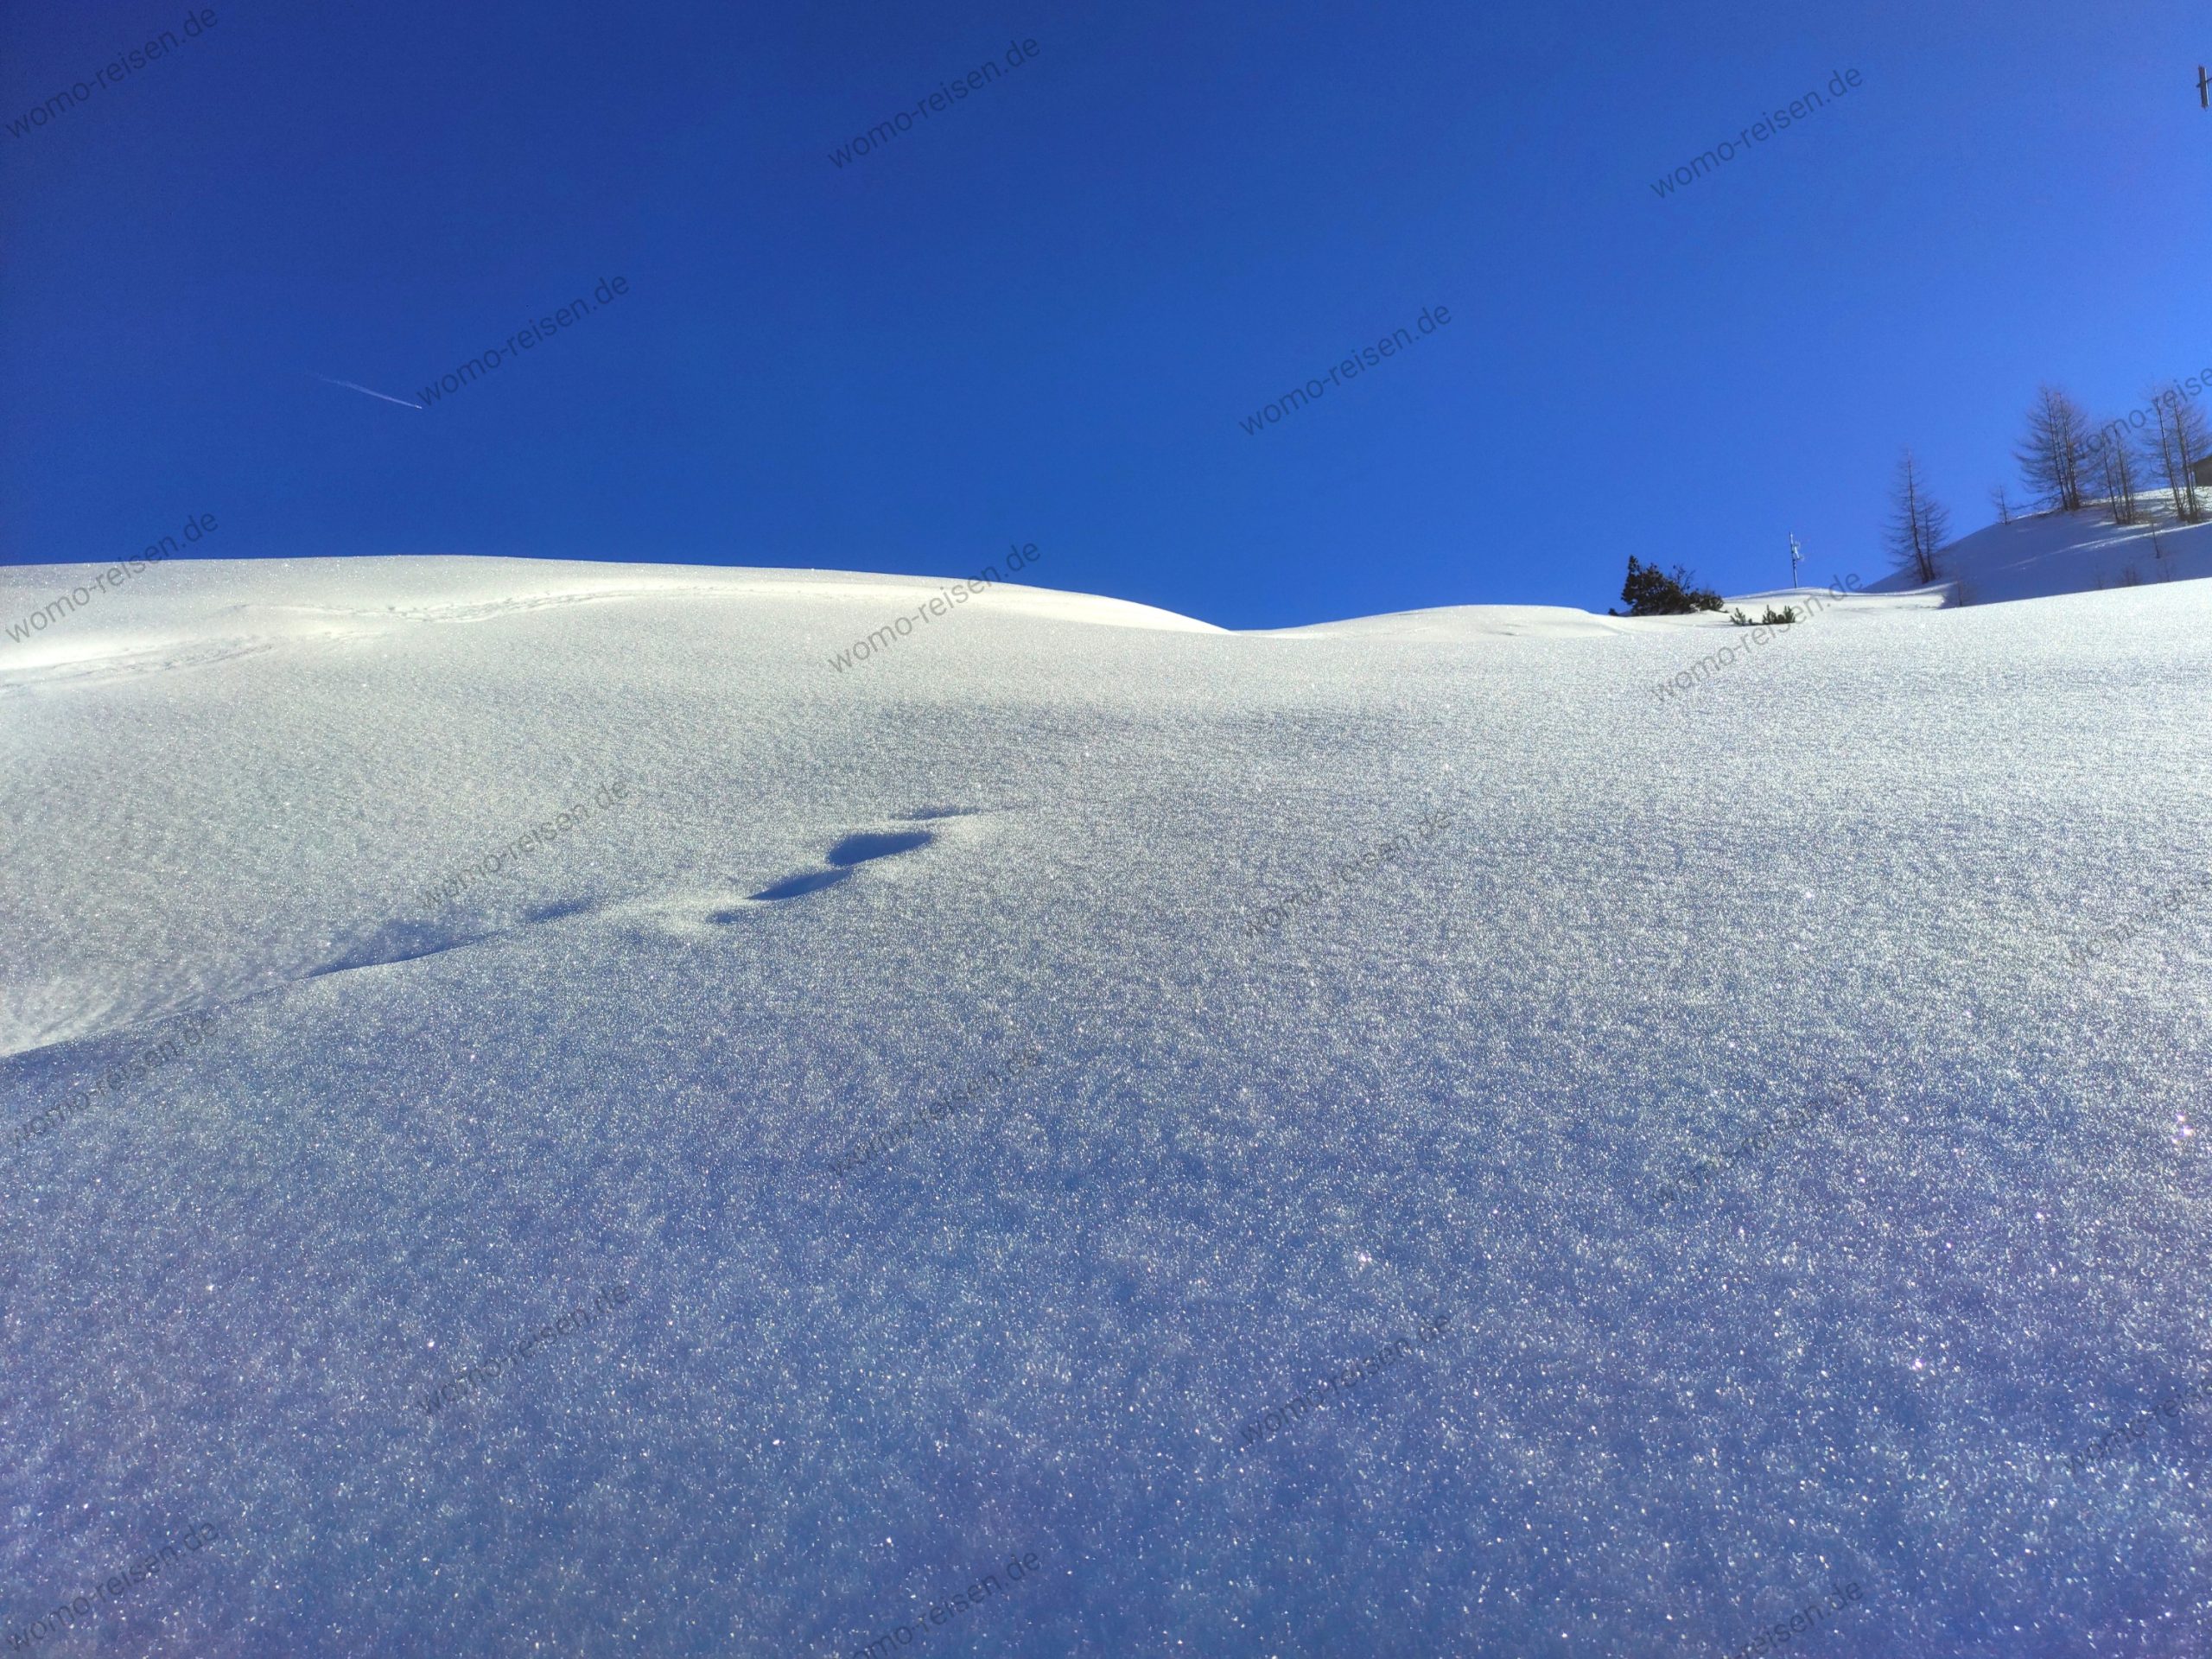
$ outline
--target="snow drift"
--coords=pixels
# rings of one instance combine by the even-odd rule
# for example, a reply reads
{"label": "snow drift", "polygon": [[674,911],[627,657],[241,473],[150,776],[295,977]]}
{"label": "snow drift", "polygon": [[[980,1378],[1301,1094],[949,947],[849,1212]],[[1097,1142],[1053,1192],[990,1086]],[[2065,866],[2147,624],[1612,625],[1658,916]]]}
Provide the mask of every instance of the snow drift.
{"label": "snow drift", "polygon": [[[163,1655],[845,1654],[885,1641],[1020,1656],[1733,1652],[1810,1604],[1826,1655],[2201,1654],[2212,1625],[2212,1408],[2162,1410],[2212,1369],[2203,1122],[2212,1048],[2212,913],[2147,906],[2202,874],[2212,821],[2212,585],[2188,582],[1960,611],[1928,594],[1845,600],[1668,699],[1652,689],[1742,635],[1719,618],[1630,623],[1560,611],[1442,611],[1255,636],[1109,601],[999,586],[850,672],[829,659],[940,584],[826,573],[399,559],[168,563],[0,656],[0,1069],[12,1114],[0,1264],[1,1628],[38,1647]],[[216,1541],[112,1600],[86,1590],[191,1523]],[[84,580],[60,567],[0,575],[10,616]],[[1326,1411],[1281,1409],[1386,1351]],[[2085,1464],[2086,1449],[2147,1412],[2158,1432]],[[2128,922],[2129,942],[2079,966],[2068,947]],[[188,1022],[202,1040],[139,1067]]]}

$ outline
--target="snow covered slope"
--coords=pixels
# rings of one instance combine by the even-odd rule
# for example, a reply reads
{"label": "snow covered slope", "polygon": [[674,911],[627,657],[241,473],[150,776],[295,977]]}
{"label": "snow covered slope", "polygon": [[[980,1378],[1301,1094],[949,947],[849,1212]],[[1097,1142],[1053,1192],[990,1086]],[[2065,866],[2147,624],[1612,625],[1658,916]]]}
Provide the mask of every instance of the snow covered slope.
{"label": "snow covered slope", "polygon": [[[2144,518],[2134,526],[2119,527],[2100,505],[2075,514],[2042,513],[1989,525],[1942,548],[1936,561],[1940,584],[1952,590],[1957,602],[1971,605],[2212,577],[2212,522],[2178,526],[2170,509],[2146,497]],[[1867,583],[1869,592],[1902,592],[1919,586],[1901,574]]]}
{"label": "snow covered slope", "polygon": [[[0,1077],[10,1109],[0,1266],[0,1628],[44,1650],[193,1656],[852,1653],[881,1639],[985,1656],[1724,1653],[1853,1580],[1805,1651],[1832,1656],[2212,1652],[2212,1400],[2159,1410],[2212,1371],[2206,1077],[2212,1070],[2212,583],[2190,582],[1958,611],[1916,596],[1848,601],[1761,640],[1710,618],[1639,623],[1538,610],[1441,612],[1249,636],[1111,601],[1002,587],[929,613],[944,583],[812,573],[448,560],[168,563],[0,653]],[[4,573],[9,619],[86,579],[54,567]],[[928,618],[842,669],[836,653],[920,609]]]}

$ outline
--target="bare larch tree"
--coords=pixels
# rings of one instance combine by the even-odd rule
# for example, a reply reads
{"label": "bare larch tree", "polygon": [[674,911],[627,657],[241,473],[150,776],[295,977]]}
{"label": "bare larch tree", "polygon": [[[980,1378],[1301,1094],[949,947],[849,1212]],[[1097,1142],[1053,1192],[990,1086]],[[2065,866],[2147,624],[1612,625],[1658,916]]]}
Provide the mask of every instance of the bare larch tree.
{"label": "bare larch tree", "polygon": [[1916,461],[1909,449],[1902,453],[1891,494],[1892,516],[1885,538],[1899,572],[1910,572],[1922,585],[1937,581],[1936,552],[1948,537],[1949,512],[1929,495]]}
{"label": "bare larch tree", "polygon": [[2178,524],[2195,524],[2207,516],[2196,480],[2196,469],[2212,452],[2212,434],[2209,434],[2203,412],[2178,385],[2170,385],[2154,393],[2151,400],[2154,423],[2144,434],[2144,457],[2153,474],[2166,485]]}
{"label": "bare larch tree", "polygon": [[2090,436],[2087,416],[2062,389],[2043,386],[2031,409],[2027,431],[2016,455],[2029,488],[2046,507],[2072,512],[2082,507],[2082,463]]}
{"label": "bare larch tree", "polygon": [[2115,524],[2125,526],[2135,524],[2140,518],[2134,454],[2124,433],[2108,428],[2091,453],[2091,461],[2101,480],[2102,491]]}

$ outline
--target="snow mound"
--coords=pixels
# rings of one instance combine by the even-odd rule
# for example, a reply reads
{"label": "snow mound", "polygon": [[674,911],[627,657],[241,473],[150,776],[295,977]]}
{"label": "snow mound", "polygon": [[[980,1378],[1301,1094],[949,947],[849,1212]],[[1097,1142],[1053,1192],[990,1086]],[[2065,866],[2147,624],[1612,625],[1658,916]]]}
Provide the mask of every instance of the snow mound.
{"label": "snow mound", "polygon": [[[995,588],[840,666],[836,656],[945,585],[857,575],[401,559],[165,564],[0,655],[0,1044],[10,1180],[0,1244],[0,1629],[54,1649],[183,1656],[853,1653],[961,1600],[952,1637],[990,1656],[1725,1653],[1834,1592],[1808,1651],[1845,1656],[2207,1652],[2212,1554],[2211,1300],[2204,1295],[2212,983],[2212,586],[2201,582],[1960,611],[1926,594],[1842,600],[1789,629],[1488,607],[1254,636],[1084,596]],[[86,573],[8,572],[11,617]],[[110,1576],[188,1535],[191,1550],[111,1595]]]}

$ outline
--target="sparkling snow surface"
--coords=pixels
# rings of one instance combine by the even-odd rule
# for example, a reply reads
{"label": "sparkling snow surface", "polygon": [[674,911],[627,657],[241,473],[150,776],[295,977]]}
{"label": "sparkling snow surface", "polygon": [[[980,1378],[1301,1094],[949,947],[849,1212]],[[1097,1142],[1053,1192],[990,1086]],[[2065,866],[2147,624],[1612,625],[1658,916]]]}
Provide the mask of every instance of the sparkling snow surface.
{"label": "sparkling snow surface", "polygon": [[[944,584],[829,574],[404,558],[167,564],[0,652],[0,1071],[9,1112],[0,1270],[0,1630],[15,1632],[201,1521],[221,1535],[35,1650],[204,1656],[851,1653],[995,1572],[1001,1589],[911,1643],[976,1656],[1630,1656],[1729,1653],[1844,1582],[1864,1596],[1793,1643],[1793,1656],[2212,1654],[2212,1399],[2157,1408],[2212,1372],[2212,901],[2170,902],[2212,848],[2212,582],[1948,611],[1912,595],[1847,601],[1760,643],[1713,619],[1631,623],[1540,608],[1452,611],[1246,636],[1122,603],[1001,586],[839,672],[829,660]],[[1438,1319],[1444,1333],[1247,1448],[1242,1426]],[[423,1398],[616,1286],[626,1299],[432,1414]],[[614,783],[626,792],[435,906],[423,893]],[[206,1033],[59,1122],[44,1115],[192,1014]],[[3,573],[5,620],[85,579],[54,566]],[[2071,969],[2067,947],[2133,921],[2135,939]],[[917,1113],[921,1124],[841,1177],[832,1163]],[[1657,687],[1724,646],[1747,651],[1671,696]],[[2148,1431],[2076,1467],[2100,1436],[2149,1411]]]}

